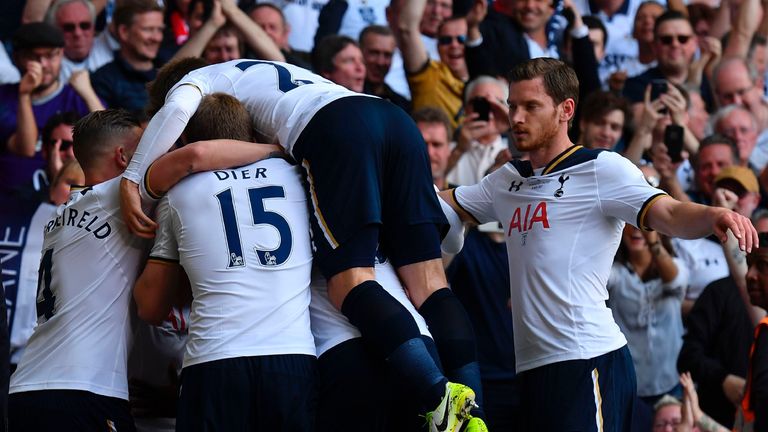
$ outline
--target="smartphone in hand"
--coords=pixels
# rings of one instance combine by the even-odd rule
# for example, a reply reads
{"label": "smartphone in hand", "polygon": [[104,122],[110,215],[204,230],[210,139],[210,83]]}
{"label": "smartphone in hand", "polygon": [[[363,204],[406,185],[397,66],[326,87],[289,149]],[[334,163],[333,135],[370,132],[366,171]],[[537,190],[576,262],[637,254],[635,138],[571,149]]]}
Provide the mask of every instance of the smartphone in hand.
{"label": "smartphone in hand", "polygon": [[664,143],[667,147],[669,155],[673,163],[683,162],[682,153],[684,138],[684,128],[679,125],[671,124],[666,127],[664,133]]}
{"label": "smartphone in hand", "polygon": [[478,114],[477,120],[489,121],[489,115],[491,107],[489,101],[482,97],[476,97],[470,100],[470,102],[472,105],[472,111]]}

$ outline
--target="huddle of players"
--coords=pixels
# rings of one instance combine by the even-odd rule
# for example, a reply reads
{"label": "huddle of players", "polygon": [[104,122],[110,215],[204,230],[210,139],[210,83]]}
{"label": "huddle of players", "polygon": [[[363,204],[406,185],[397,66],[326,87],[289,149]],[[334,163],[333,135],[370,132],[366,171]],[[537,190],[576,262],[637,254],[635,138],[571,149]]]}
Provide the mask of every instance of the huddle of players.
{"label": "huddle of players", "polygon": [[[376,98],[359,97],[299,68],[273,62],[237,61],[206,68],[172,88],[163,107],[142,135],[138,123],[123,112],[110,110],[89,114],[74,129],[75,150],[89,186],[74,193],[47,226],[39,275],[38,326],[11,381],[9,430],[102,430],[105,423],[113,430],[132,430],[126,372],[127,352],[131,344],[130,307],[132,291],[140,318],[153,323],[163,322],[173,306],[192,299],[177,418],[176,430],[364,430],[417,430],[425,421],[417,415],[427,413],[430,430],[486,429],[479,418],[468,415],[476,396],[470,388],[448,382],[440,369],[436,346],[398,279],[395,268],[440,257],[439,241],[407,258],[388,247],[394,267],[378,248],[378,230],[370,231],[356,243],[338,227],[355,229],[391,220],[391,201],[382,203],[381,191],[351,193],[349,207],[332,211],[353,214],[357,207],[374,211],[344,219],[319,204],[318,198],[331,200],[328,161],[342,154],[329,147],[307,151],[320,126],[340,124],[351,110],[369,110],[380,125],[359,125],[358,129],[402,127],[408,135],[395,137],[410,152],[420,144],[418,132],[408,119]],[[360,163],[370,178],[346,177],[370,184],[399,177],[409,189],[419,184],[412,211],[400,205],[405,217],[397,228],[425,220],[438,240],[438,227],[446,222],[433,191],[423,145],[411,165],[397,153],[392,161],[407,168],[394,173],[385,160],[394,154],[385,138],[370,159]],[[119,176],[131,161],[126,178],[141,176],[141,205],[156,205],[157,230],[149,261],[138,277],[147,245],[120,216],[132,202]],[[352,262],[352,267],[375,268],[375,281],[353,278],[352,287],[340,296],[330,291],[334,276],[345,270],[339,259]],[[249,94],[271,102],[276,121],[252,101],[217,92],[239,80],[257,82]],[[309,174],[303,186],[301,169],[274,155],[277,146],[251,143],[275,137]],[[313,248],[323,248],[319,235],[328,243],[322,275],[312,274]],[[473,379],[474,358],[460,355],[459,368]],[[182,139],[194,144],[163,154],[183,131]],[[347,150],[359,144],[360,136],[347,130]],[[384,175],[372,169],[365,163],[384,163]],[[354,296],[358,311],[348,312],[349,298]],[[399,379],[397,387],[391,384],[390,373]],[[377,323],[360,317],[371,313]],[[170,84],[185,75],[177,71]]]}

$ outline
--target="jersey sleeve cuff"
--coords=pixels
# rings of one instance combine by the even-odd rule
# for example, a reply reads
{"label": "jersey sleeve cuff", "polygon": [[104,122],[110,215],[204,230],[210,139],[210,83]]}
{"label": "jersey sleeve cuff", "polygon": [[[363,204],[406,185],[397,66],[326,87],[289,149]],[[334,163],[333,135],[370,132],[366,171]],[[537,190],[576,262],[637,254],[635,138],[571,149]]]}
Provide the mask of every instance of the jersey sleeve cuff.
{"label": "jersey sleeve cuff", "polygon": [[179,264],[179,260],[178,259],[174,259],[163,257],[153,255],[149,255],[148,261],[150,261],[162,264],[171,265]]}
{"label": "jersey sleeve cuff", "polygon": [[641,207],[637,217],[637,227],[645,231],[652,231],[654,230],[646,225],[645,220],[648,212],[653,205],[660,199],[668,195],[665,193],[659,193],[652,196],[645,201]]}
{"label": "jersey sleeve cuff", "polygon": [[149,181],[150,174],[155,164],[152,164],[147,170],[140,184],[140,191],[143,198],[146,198],[150,201],[155,202],[162,198],[162,195],[155,192],[150,186]]}

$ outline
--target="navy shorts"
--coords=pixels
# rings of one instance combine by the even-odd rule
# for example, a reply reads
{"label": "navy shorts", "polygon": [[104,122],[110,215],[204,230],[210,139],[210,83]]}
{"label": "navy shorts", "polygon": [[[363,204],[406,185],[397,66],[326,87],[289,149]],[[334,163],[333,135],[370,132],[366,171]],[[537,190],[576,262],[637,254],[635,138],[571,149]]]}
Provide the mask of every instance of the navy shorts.
{"label": "navy shorts", "polygon": [[[420,132],[408,115],[395,105],[377,98],[354,96],[337,100],[320,109],[302,132],[293,148],[293,155],[306,171],[309,199],[313,207],[312,228],[316,262],[326,278],[351,267],[373,267],[378,238],[395,243],[386,246],[395,267],[440,257],[440,236],[447,228],[447,222],[434,191],[427,149]],[[358,235],[360,231],[372,226],[381,228],[377,235]],[[418,231],[423,228],[432,232],[424,236]]]}
{"label": "navy shorts", "polygon": [[[414,431],[423,429],[425,422],[415,391],[410,391],[385,361],[377,359],[366,347],[361,337],[346,341],[326,351],[318,360],[318,399],[316,432],[356,431],[365,432]],[[439,364],[436,348],[432,339],[421,336],[431,354]]]}
{"label": "navy shorts", "polygon": [[8,417],[8,431],[13,432],[27,432],[31,431],[42,432],[52,431],[60,432],[102,432],[115,431],[119,432],[136,430],[131,415],[128,401],[117,398],[99,395],[87,391],[71,390],[43,390],[17,393],[9,395]]}
{"label": "navy shorts", "polygon": [[181,385],[176,431],[264,431],[313,432],[316,400],[315,386],[315,357],[306,355],[273,355],[268,356],[242,357],[218,360],[185,367],[182,372]]}
{"label": "navy shorts", "polygon": [[519,374],[522,398],[523,430],[549,432],[568,432],[572,431],[585,432],[622,432],[630,430],[633,409],[636,396],[636,377],[629,349],[625,346],[617,350],[592,359],[564,361],[539,367]]}

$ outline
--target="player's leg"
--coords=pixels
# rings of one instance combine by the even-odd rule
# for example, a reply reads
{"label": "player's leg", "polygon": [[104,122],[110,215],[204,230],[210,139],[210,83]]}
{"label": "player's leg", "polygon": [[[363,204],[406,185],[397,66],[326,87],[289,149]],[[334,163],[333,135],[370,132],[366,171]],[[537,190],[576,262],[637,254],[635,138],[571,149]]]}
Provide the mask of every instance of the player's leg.
{"label": "player's leg", "polygon": [[348,319],[361,331],[364,341],[382,358],[386,358],[407,382],[418,388],[426,409],[433,409],[443,399],[447,381],[430,356],[420,337],[420,332],[413,318],[404,306],[388,293],[375,281],[373,270],[381,220],[382,187],[380,177],[384,156],[384,137],[390,132],[369,103],[373,98],[351,97],[338,100],[320,110],[305,129],[294,147],[293,154],[306,170],[309,199],[313,207],[311,222],[315,252],[315,262],[328,280],[329,297]]}
{"label": "player's leg", "polygon": [[[390,125],[387,143],[385,161],[392,162],[385,165],[382,176],[383,187],[387,192],[382,210],[383,218],[382,238],[389,256],[419,313],[425,318],[438,349],[446,375],[450,380],[467,385],[475,390],[478,402],[482,402],[482,391],[474,332],[471,321],[462,304],[448,287],[441,257],[440,244],[447,222],[435,193],[430,172],[428,155],[421,134],[411,120],[400,110],[388,110],[383,114]],[[482,411],[478,410],[474,413],[482,417]]]}
{"label": "player's leg", "polygon": [[399,413],[402,408],[397,407],[391,411],[387,409],[387,394],[384,390],[391,388],[384,376],[385,362],[372,356],[365,346],[361,338],[353,338],[331,348],[318,358],[318,401],[316,421],[316,432],[356,431],[363,432],[382,432],[392,430],[409,430],[407,429],[387,429],[385,421],[391,412]]}
{"label": "player's leg", "polygon": [[636,387],[635,374],[628,348],[625,346],[620,349],[592,359],[564,361],[539,367],[520,374],[521,391],[525,396],[522,400],[523,430],[577,430],[586,432],[607,431],[623,431],[630,430]]}
{"label": "player's leg", "polygon": [[185,367],[182,371],[176,426],[176,432],[188,432],[213,430],[226,431],[244,431],[253,430],[254,414],[251,408],[254,384],[249,362],[247,357],[239,357],[202,363]]}
{"label": "player's leg", "polygon": [[10,394],[9,399],[9,409],[8,430],[12,432],[26,432],[30,431],[49,432],[97,432],[108,431],[110,426],[115,430],[136,431],[130,413],[130,409],[127,401],[120,399],[98,395],[89,392],[76,390],[44,390]]}
{"label": "player's leg", "polygon": [[[376,358],[386,359],[407,384],[408,388],[424,401],[424,409],[429,410],[438,404],[443,396],[447,380],[429,353],[422,339],[419,328],[410,312],[375,280],[374,265],[375,253],[379,232],[377,225],[368,225],[357,232],[330,254],[324,254],[316,259],[316,263],[328,277],[328,294],[331,301],[361,333],[364,341]],[[358,267],[340,270],[345,262],[359,262],[363,259],[367,260],[371,267]]]}
{"label": "player's leg", "polygon": [[249,358],[250,364],[250,373],[255,377],[256,387],[251,409],[255,413],[255,426],[250,430],[257,431],[314,432],[316,397],[315,379],[316,367],[316,357],[307,355],[290,354],[288,355],[268,355]]}

